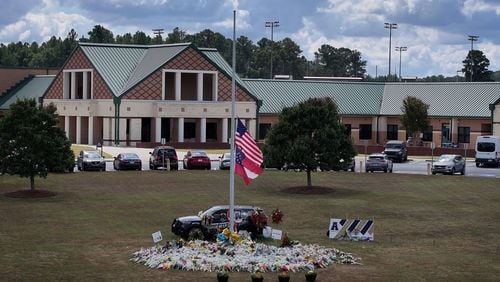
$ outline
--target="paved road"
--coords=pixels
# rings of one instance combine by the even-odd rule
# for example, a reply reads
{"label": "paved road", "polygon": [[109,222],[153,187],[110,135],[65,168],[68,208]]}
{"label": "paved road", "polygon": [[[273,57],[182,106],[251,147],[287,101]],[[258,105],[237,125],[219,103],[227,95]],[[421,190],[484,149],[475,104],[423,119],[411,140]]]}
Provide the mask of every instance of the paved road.
{"label": "paved road", "polygon": [[[393,173],[414,174],[421,174],[423,175],[428,174],[428,167],[431,163],[431,159],[412,158],[410,157],[408,161],[403,163],[394,163]],[[114,156],[124,152],[134,152],[139,155],[142,161],[142,170],[149,170],[149,157],[152,149],[129,147],[122,147],[104,146],[102,151]],[[500,178],[500,168],[476,168],[473,158],[468,158],[466,166],[466,176],[487,177],[493,177]],[[216,154],[208,154],[210,159],[212,160],[212,169],[215,170],[219,168],[219,159],[220,155]],[[187,151],[181,150],[177,150],[178,159],[180,160],[179,169],[182,170],[182,160]],[[364,156],[362,157],[356,157],[356,172],[360,172],[360,164],[365,162]],[[112,159],[107,159],[107,171],[114,171]],[[437,156],[434,160],[437,160]]]}

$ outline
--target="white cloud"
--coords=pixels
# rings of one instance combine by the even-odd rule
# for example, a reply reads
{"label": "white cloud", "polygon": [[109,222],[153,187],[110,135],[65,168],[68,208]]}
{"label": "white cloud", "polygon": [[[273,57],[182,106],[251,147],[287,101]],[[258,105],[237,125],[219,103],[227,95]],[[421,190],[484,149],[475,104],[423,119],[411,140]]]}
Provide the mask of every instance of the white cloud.
{"label": "white cloud", "polygon": [[0,42],[25,41],[30,39],[34,41],[47,41],[52,36],[65,38],[70,29],[73,28],[78,29],[79,27],[86,28],[92,25],[92,21],[78,14],[68,14],[63,12],[47,13],[39,13],[29,12],[18,21],[3,28],[0,32]]}
{"label": "white cloud", "polygon": [[483,12],[487,12],[494,11],[496,15],[500,15],[500,3],[486,3],[485,1],[481,0],[466,0],[463,5],[462,12],[466,16],[470,17],[476,13]]}
{"label": "white cloud", "polygon": [[[249,11],[245,10],[236,10],[236,28],[239,30],[245,30],[250,28],[251,26],[248,22],[249,15],[250,15]],[[222,21],[216,22],[213,25],[216,27],[221,27],[227,29],[232,29],[233,27],[233,18],[232,17],[226,19]]]}

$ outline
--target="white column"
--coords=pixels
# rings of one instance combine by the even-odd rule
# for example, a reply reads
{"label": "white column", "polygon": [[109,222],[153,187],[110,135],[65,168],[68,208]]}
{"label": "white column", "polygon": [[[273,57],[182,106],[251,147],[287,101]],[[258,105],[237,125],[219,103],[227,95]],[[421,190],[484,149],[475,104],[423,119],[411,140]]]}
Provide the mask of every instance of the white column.
{"label": "white column", "polygon": [[76,142],[77,144],[81,144],[81,116],[76,116]]}
{"label": "white column", "polygon": [[119,121],[119,137],[118,137],[120,141],[119,144],[123,146],[125,146],[127,143],[126,139],[127,137],[126,131],[127,119],[124,118],[120,118]]}
{"label": "white column", "polygon": [[76,85],[76,74],[75,72],[71,72],[71,78],[70,95],[70,99],[75,99],[75,95],[76,95],[75,91]]}
{"label": "white column", "polygon": [[70,77],[70,73],[66,72],[63,72],[63,99],[69,99],[70,90],[69,89],[70,85],[69,84]]}
{"label": "white column", "polygon": [[93,145],[93,116],[89,116],[88,119],[88,143],[89,145]]}
{"label": "white column", "polygon": [[184,119],[185,118],[182,117],[178,118],[178,142],[184,142]]}
{"label": "white column", "polygon": [[166,96],[166,92],[165,94],[166,87],[165,89],[166,83],[165,78],[166,74],[164,70],[162,72],[162,99],[160,100],[165,100]]}
{"label": "white column", "polygon": [[223,118],[222,121],[222,143],[227,143],[228,141],[228,120],[227,118]]}
{"label": "white column", "polygon": [[64,119],[65,117],[65,133],[67,138],[69,139],[70,127],[70,120],[69,116],[65,116]]}
{"label": "white column", "polygon": [[200,127],[200,141],[201,143],[205,143],[206,141],[206,118],[201,118]]}
{"label": "white column", "polygon": [[255,119],[251,119],[249,122],[248,129],[253,138],[256,139],[257,135],[256,137],[256,121]]}
{"label": "white column", "polygon": [[218,88],[218,77],[216,72],[213,76],[212,91],[212,95],[213,95],[212,99],[213,101],[217,101],[218,99],[218,92],[217,94]]}
{"label": "white column", "polygon": [[87,97],[88,93],[88,86],[87,88],[88,82],[88,73],[89,72],[85,71],[83,73],[83,100],[85,100],[89,97]]}
{"label": "white column", "polygon": [[458,145],[459,141],[458,138],[459,138],[458,134],[459,120],[456,118],[452,118],[452,123],[450,135],[450,139],[452,143],[457,143]]}
{"label": "white column", "polygon": [[[114,124],[113,119],[106,117],[107,118],[103,118],[103,139],[108,139],[108,140],[112,139],[112,132]],[[103,144],[101,145],[108,145],[112,144],[112,141],[103,141]]]}
{"label": "white column", "polygon": [[155,142],[161,142],[161,118],[157,118],[159,117],[155,118]]}
{"label": "white column", "polygon": [[197,101],[203,101],[203,73],[197,73]]}
{"label": "white column", "polygon": [[140,142],[141,138],[141,127],[142,125],[140,117],[135,119],[131,119],[130,124],[130,138],[133,140],[140,140],[131,142],[131,146],[135,146],[136,144],[136,142]]}
{"label": "white column", "polygon": [[176,72],[175,75],[175,100],[177,101],[181,101],[181,72]]}

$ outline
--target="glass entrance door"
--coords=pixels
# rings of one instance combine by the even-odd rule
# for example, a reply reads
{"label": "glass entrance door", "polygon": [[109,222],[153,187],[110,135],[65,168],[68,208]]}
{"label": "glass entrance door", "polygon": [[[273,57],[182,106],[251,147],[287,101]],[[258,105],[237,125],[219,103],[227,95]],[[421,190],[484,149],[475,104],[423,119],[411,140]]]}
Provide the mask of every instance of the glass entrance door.
{"label": "glass entrance door", "polygon": [[448,123],[443,123],[442,125],[442,129],[441,136],[442,134],[441,144],[447,143],[451,143],[450,134],[450,124]]}

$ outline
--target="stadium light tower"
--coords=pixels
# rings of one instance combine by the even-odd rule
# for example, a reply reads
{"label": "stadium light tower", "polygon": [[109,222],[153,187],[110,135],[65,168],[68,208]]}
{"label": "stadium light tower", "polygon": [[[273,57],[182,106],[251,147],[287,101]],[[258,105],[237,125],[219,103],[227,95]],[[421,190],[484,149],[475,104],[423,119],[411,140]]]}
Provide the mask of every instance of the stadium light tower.
{"label": "stadium light tower", "polygon": [[392,29],[397,29],[397,23],[384,23],[384,28],[388,28],[390,32],[389,41],[389,59],[388,76],[388,80],[391,74],[391,45]]}
{"label": "stadium light tower", "polygon": [[270,27],[271,29],[271,49],[270,68],[270,77],[272,80],[273,76],[273,37],[274,29],[275,27],[279,27],[279,21],[266,21],[265,26],[266,27]]}
{"label": "stadium light tower", "polygon": [[407,47],[406,46],[402,46],[400,47],[395,47],[395,50],[400,52],[399,56],[400,54],[399,58],[400,56],[399,60],[400,58],[399,67],[399,80],[402,81],[401,72],[401,57],[402,59],[401,55],[403,51],[407,51]]}

